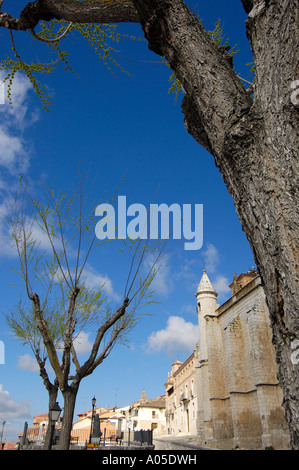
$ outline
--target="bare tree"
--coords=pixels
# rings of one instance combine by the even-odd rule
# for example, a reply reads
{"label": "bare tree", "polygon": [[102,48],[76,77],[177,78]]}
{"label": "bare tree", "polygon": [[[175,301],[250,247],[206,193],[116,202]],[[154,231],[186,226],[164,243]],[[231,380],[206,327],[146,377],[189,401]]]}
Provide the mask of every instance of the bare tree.
{"label": "bare tree", "polygon": [[227,55],[217,48],[201,24],[187,6],[183,0],[93,0],[80,1],[37,0],[26,6],[17,19],[3,12],[0,16],[0,25],[10,29],[34,32],[40,21],[55,19],[71,22],[105,23],[114,22],[137,22],[141,24],[151,50],[166,59],[182,85],[186,93],[183,104],[187,131],[206,149],[213,155],[229,192],[232,196],[243,228],[251,246],[259,272],[263,281],[269,308],[279,371],[278,377],[284,394],[284,405],[291,434],[291,442],[294,449],[299,449],[299,380],[297,355],[299,340],[298,235],[299,231],[298,136],[298,49],[298,0],[241,0],[247,16],[247,35],[253,53],[255,76],[253,85],[247,90],[227,59]]}
{"label": "bare tree", "polygon": [[[55,403],[58,391],[62,393],[64,401],[63,421],[59,442],[60,449],[69,449],[75,403],[81,381],[92,373],[109,355],[116,343],[128,341],[128,336],[143,313],[141,308],[152,301],[151,283],[161,262],[164,245],[155,247],[153,251],[148,243],[140,239],[123,241],[125,252],[128,257],[128,274],[124,276],[124,295],[118,306],[114,306],[110,299],[104,297],[105,289],[104,284],[95,289],[90,287],[85,278],[87,261],[98,245],[106,242],[96,238],[94,214],[87,211],[83,185],[79,185],[79,191],[73,195],[55,194],[54,190],[47,189],[47,203],[43,204],[39,201],[31,199],[26,187],[16,199],[14,216],[11,222],[11,232],[14,244],[18,254],[19,273],[23,279],[29,304],[20,301],[7,317],[8,324],[19,339],[30,346],[38,363],[41,377],[49,395],[49,409]],[[82,331],[89,331],[95,328],[95,338],[88,358],[81,365],[76,349],[76,340]],[[54,372],[55,378],[53,384],[49,377],[49,365]],[[49,432],[46,437],[45,448],[50,447]],[[149,267],[147,262],[149,255],[154,256]]]}

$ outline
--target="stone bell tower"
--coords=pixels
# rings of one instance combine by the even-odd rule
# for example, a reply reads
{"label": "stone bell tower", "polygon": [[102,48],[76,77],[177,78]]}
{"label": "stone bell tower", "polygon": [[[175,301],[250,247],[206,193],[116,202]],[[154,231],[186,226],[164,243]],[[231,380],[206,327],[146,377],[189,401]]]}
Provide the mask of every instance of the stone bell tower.
{"label": "stone bell tower", "polygon": [[212,414],[210,396],[209,358],[208,349],[207,326],[207,318],[216,317],[217,301],[217,293],[207,275],[206,270],[204,271],[196,293],[199,330],[199,340],[197,346],[197,363],[196,367],[197,383],[198,411],[197,432],[203,443],[207,443],[213,437]]}
{"label": "stone bell tower", "polygon": [[217,298],[218,294],[211,283],[207,275],[206,270],[204,270],[203,275],[199,284],[197,291],[195,295],[197,300],[198,321],[199,325],[199,339],[200,361],[208,359],[207,343],[206,330],[206,324],[205,315],[214,316],[217,308]]}

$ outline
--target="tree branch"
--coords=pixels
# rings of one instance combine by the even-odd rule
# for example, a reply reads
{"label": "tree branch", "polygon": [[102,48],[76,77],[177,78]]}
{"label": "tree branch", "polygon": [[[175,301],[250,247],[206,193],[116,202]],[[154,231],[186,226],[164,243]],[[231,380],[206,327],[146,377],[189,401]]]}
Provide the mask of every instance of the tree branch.
{"label": "tree branch", "polygon": [[234,124],[250,109],[252,102],[243,85],[226,58],[215,45],[199,21],[182,0],[133,0],[139,13],[140,19],[145,35],[149,42],[149,48],[161,56],[165,57],[191,100],[193,113],[186,116],[187,127],[194,127],[199,126],[200,131],[195,137],[197,141],[211,152],[214,156],[222,153],[227,130]]}
{"label": "tree branch", "polygon": [[75,288],[75,289],[70,296],[68,312],[66,321],[64,339],[64,344],[63,365],[64,387],[66,388],[67,386],[70,367],[71,351],[73,342],[72,338],[74,332],[75,324],[73,316],[76,304],[76,299],[79,293],[79,288]]}
{"label": "tree branch", "polygon": [[34,305],[34,309],[36,318],[37,326],[42,336],[44,344],[46,348],[48,355],[50,363],[54,371],[59,383],[60,387],[63,388],[63,376],[54,345],[49,333],[47,325],[43,317],[40,305],[40,300],[38,294],[33,294],[31,298]]}
{"label": "tree branch", "polygon": [[73,24],[74,23],[70,22],[64,31],[61,35],[56,37],[57,38],[51,39],[43,38],[35,33],[34,29],[30,28],[29,31],[34,38],[40,41],[47,43],[52,43],[60,41],[63,37],[65,37],[67,33],[70,29]]}
{"label": "tree branch", "polygon": [[57,383],[53,384],[51,382],[45,367],[45,358],[43,361],[40,356],[39,349],[36,349],[34,352],[38,365],[39,365],[40,375],[42,377],[44,385],[49,392],[53,391],[57,391],[58,387]]}
{"label": "tree branch", "polygon": [[99,355],[93,362],[90,367],[85,374],[85,377],[93,373],[93,372],[104,360],[110,353],[119,335],[123,328],[122,327],[120,328],[115,330],[112,335],[108,343],[103,350]]}
{"label": "tree branch", "polygon": [[[186,127],[190,129],[198,127],[200,131],[194,136],[198,142],[206,148],[215,156],[222,152],[227,129],[233,126],[250,109],[252,102],[250,95],[246,91],[240,79],[235,73],[226,57],[219,51],[198,20],[182,0],[84,0],[79,2],[72,0],[37,0],[26,5],[18,20],[4,13],[0,15],[0,26],[5,26],[12,29],[33,30],[39,21],[55,19],[81,23],[141,22],[145,35],[149,42],[149,48],[161,56],[166,58],[192,102],[193,113],[186,115]],[[250,7],[252,2],[243,0],[243,5],[247,11]]]}
{"label": "tree branch", "polygon": [[40,21],[49,21],[53,19],[63,20],[75,23],[108,23],[131,22],[139,22],[139,17],[136,9],[131,1],[127,0],[84,0],[80,2],[72,0],[37,0],[34,2],[29,2],[22,11],[19,18],[15,18],[4,12],[0,14],[0,26],[16,30],[34,30]]}
{"label": "tree branch", "polygon": [[116,311],[112,317],[107,320],[99,329],[95,340],[93,346],[90,356],[87,360],[77,372],[76,376],[74,378],[74,382],[81,381],[84,376],[89,375],[89,370],[94,364],[98,353],[99,347],[106,331],[110,329],[125,313],[127,307],[129,303],[129,299],[125,298],[121,307]]}

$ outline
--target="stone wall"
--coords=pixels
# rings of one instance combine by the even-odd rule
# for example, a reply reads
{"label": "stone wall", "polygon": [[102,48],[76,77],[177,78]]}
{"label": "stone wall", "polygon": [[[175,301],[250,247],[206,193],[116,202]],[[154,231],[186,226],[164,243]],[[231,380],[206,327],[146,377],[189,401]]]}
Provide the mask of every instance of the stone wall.
{"label": "stone wall", "polygon": [[[217,294],[205,272],[196,294],[198,309],[199,341],[192,355],[182,364],[175,364],[178,368],[173,370],[166,385],[166,413],[172,411],[172,433],[186,432],[195,437],[197,445],[213,448],[232,449],[236,448],[253,449],[273,448],[278,449],[288,449],[290,439],[282,405],[282,392],[277,379],[277,367],[272,339],[272,332],[264,293],[259,276],[254,271],[234,277],[234,281],[231,285],[232,297],[220,307],[216,302]],[[194,378],[197,410],[196,419],[196,429],[183,426],[185,409],[174,400],[184,389],[190,377]],[[167,390],[171,391],[169,400],[167,404]]]}
{"label": "stone wall", "polygon": [[213,445],[224,446],[224,441],[233,448],[259,449],[268,447],[281,448],[288,448],[289,438],[282,405],[282,394],[276,377],[277,369],[274,349],[272,343],[272,334],[263,290],[258,276],[238,292],[225,304],[216,311],[217,315],[205,315],[208,356],[209,388],[213,436],[206,436],[205,442],[209,444],[213,439]]}

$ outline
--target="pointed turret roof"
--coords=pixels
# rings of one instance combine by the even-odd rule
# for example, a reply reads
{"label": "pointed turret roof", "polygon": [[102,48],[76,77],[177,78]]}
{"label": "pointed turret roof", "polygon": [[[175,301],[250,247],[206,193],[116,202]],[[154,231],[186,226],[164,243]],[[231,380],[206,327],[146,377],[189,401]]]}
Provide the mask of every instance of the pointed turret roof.
{"label": "pointed turret roof", "polygon": [[217,294],[217,293],[208,277],[205,269],[204,268],[203,274],[196,293],[196,296],[203,293],[214,293],[216,296]]}

